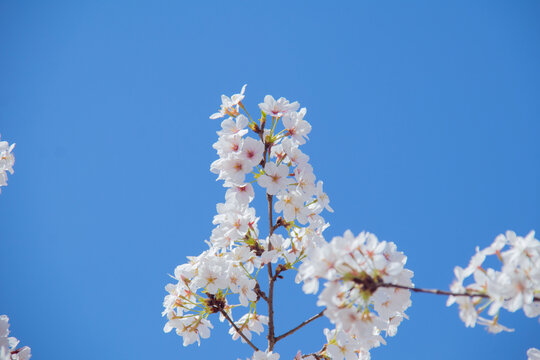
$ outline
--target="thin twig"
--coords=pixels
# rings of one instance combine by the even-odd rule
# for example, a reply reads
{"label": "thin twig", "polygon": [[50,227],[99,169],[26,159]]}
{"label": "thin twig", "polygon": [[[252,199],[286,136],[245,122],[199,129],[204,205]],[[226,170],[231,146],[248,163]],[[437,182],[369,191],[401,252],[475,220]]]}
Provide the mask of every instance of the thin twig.
{"label": "thin twig", "polygon": [[240,336],[256,351],[260,351],[243,333],[232,320],[226,312],[222,309],[220,311],[229,322],[235,329]]}
{"label": "thin twig", "polygon": [[302,356],[302,358],[306,358],[310,356],[312,356],[316,358],[318,360],[324,359],[323,356],[318,353],[310,353],[312,354],[307,354]]}
{"label": "thin twig", "polygon": [[326,309],[326,308],[316,315],[313,316],[307,320],[303,322],[294,328],[283,334],[275,338],[276,342],[290,335],[306,325],[315,320],[323,316]]}
{"label": "thin twig", "polygon": [[318,360],[324,359],[326,358],[322,355],[320,354],[325,351],[327,346],[326,343],[322,348],[322,349],[317,352],[312,353],[308,354],[302,355],[302,358],[306,358],[310,356],[312,356],[316,358]]}
{"label": "thin twig", "polygon": [[[471,297],[490,298],[490,296],[486,294],[480,293],[455,293],[448,291],[436,289],[426,289],[406,286],[402,285],[387,283],[378,284],[378,287],[396,288],[400,289],[409,290],[415,292],[422,293],[426,293],[438,295],[453,296],[458,297],[463,296],[467,297]],[[540,298],[534,296],[533,301],[535,302],[540,301]]]}
{"label": "thin twig", "polygon": [[[385,283],[381,283],[376,286],[378,287],[395,288],[413,291],[414,292],[448,296],[453,296],[460,297],[458,296],[474,297],[489,298],[489,295],[485,294],[477,293],[456,293],[448,291],[436,289],[426,289],[407,286],[397,284]],[[326,309],[325,307],[321,312],[305,321],[300,324],[294,328],[283,334],[275,338],[275,342],[276,342],[290,335],[311,322],[323,316]],[[540,301],[540,298],[534,297],[533,301]],[[317,356],[316,353],[310,355]]]}

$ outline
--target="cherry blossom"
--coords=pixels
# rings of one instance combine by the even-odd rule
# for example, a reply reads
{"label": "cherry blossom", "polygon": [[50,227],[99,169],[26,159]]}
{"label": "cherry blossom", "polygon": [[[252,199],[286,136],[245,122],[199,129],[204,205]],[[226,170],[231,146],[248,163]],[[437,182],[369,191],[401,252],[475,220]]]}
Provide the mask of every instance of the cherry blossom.
{"label": "cherry blossom", "polygon": [[266,114],[270,116],[278,118],[286,114],[297,110],[300,106],[298,102],[291,103],[286,99],[282,97],[276,101],[271,95],[265,95],[264,102],[259,104],[260,109]]}
{"label": "cherry blossom", "polygon": [[289,182],[288,177],[289,171],[288,167],[282,164],[277,165],[272,162],[265,165],[264,174],[258,178],[258,183],[261,187],[265,188],[267,193],[271,195],[275,195],[282,190],[287,186]]}
{"label": "cherry blossom", "polygon": [[[487,326],[488,331],[494,333],[514,330],[504,326],[499,323],[500,308],[513,312],[522,309],[527,317],[540,317],[540,304],[534,299],[540,292],[540,241],[536,239],[534,231],[529,232],[525,237],[518,236],[512,231],[508,231],[496,237],[493,243],[481,251],[478,247],[467,268],[456,267],[454,271],[456,278],[450,287],[453,293],[470,293],[470,297],[463,297],[450,296],[447,303],[448,307],[454,303],[458,304],[460,317],[467,327],[474,327],[477,323]],[[501,263],[501,269],[486,268],[482,266],[487,257],[494,255]],[[478,315],[486,310],[491,320]],[[474,281],[465,286],[464,282],[473,275]]]}
{"label": "cherry blossom", "polygon": [[4,315],[0,315],[0,360],[26,360],[30,359],[31,355],[31,349],[27,346],[22,347],[18,348],[19,342],[15,337],[9,337],[10,332],[9,327],[10,327],[9,320],[8,316]]}
{"label": "cherry blossom", "polygon": [[228,96],[224,95],[221,96],[222,103],[218,112],[211,115],[209,119],[216,119],[226,116],[224,115],[229,115],[234,117],[239,115],[238,108],[239,104],[244,98],[244,94],[247,83],[242,88],[240,94],[233,95],[229,98]]}
{"label": "cherry blossom", "polygon": [[307,137],[311,130],[311,126],[308,122],[303,119],[307,111],[307,108],[303,108],[298,112],[288,112],[283,118],[283,124],[288,133],[291,137],[291,140],[295,142],[299,145],[305,144]]}
{"label": "cherry blossom", "polygon": [[252,360],[278,360],[280,357],[281,356],[277,353],[273,353],[272,351],[266,352],[258,351],[256,352],[255,352],[252,358]]}
{"label": "cherry blossom", "polygon": [[[239,339],[253,349],[251,360],[276,360],[280,357],[273,347],[280,341],[325,315],[335,327],[323,330],[326,340],[320,351],[303,355],[299,350],[294,359],[368,360],[371,349],[386,343],[387,338],[396,335],[399,325],[408,317],[405,312],[411,305],[411,291],[449,296],[448,304],[458,303],[460,317],[468,327],[483,325],[491,332],[514,331],[499,323],[500,310],[516,311],[522,309],[527,317],[540,316],[540,242],[534,238],[534,231],[522,238],[511,231],[498,236],[492,244],[483,250],[478,249],[466,268],[456,267],[454,273],[456,278],[449,291],[417,288],[412,283],[413,272],[405,267],[407,258],[393,242],[381,241],[373,234],[365,232],[355,235],[349,230],[328,242],[323,234],[330,224],[324,218],[324,211],[333,212],[328,195],[324,192],[323,181],[317,179],[308,155],[301,150],[313,127],[304,119],[307,112],[299,103],[267,95],[259,106],[262,114],[258,122],[251,118],[242,102],[245,98],[245,85],[239,93],[230,97],[223,95],[219,111],[211,116],[212,120],[224,117],[214,147],[218,157],[209,168],[226,189],[225,201],[217,204],[207,249],[197,256],[191,256],[174,270],[173,281],[165,286],[162,315],[166,317],[164,332],[176,331],[186,347],[210,336],[214,317],[229,324],[229,333],[234,341]],[[274,322],[274,283],[283,278],[282,272],[294,272],[305,294],[317,294],[316,305],[323,307],[320,312],[280,335],[276,333]],[[256,193],[262,192],[261,200],[268,208],[262,231],[260,217],[255,210]],[[488,256],[495,256],[502,264],[501,270],[482,267]],[[529,359],[538,359],[539,351],[533,348],[528,351]],[[267,343],[266,350],[257,346],[263,338]],[[261,276],[268,278],[260,283]]]}
{"label": "cherry blossom", "polygon": [[527,352],[527,360],[540,360],[540,350],[539,350],[536,348],[529,348]]}
{"label": "cherry blossom", "polygon": [[[402,319],[407,317],[404,312],[411,304],[409,291],[390,287],[382,287],[383,284],[396,284],[411,286],[412,271],[403,268],[407,259],[402,253],[398,252],[394,243],[377,240],[375,235],[363,232],[356,237],[348,230],[342,237],[336,237],[329,243],[313,251],[300,267],[296,281],[305,281],[303,289],[307,293],[317,292],[317,279],[327,280],[316,304],[327,307],[324,313],[336,327],[334,335],[339,337],[335,346],[327,350],[332,359],[351,358],[351,352],[364,352],[385,342],[379,333],[384,332],[389,336],[394,336]],[[357,341],[345,340],[347,335]],[[347,350],[346,344],[350,343],[352,348]]]}
{"label": "cherry blossom", "polygon": [[[251,331],[259,335],[264,331],[263,325],[268,325],[268,317],[263,315],[248,313],[243,316],[237,321],[235,322],[237,326],[241,331],[248,339],[252,338]],[[231,327],[228,334],[231,334],[233,340],[237,340],[239,338],[245,343],[246,341],[241,337],[236,329]]]}
{"label": "cherry blossom", "polygon": [[7,186],[7,172],[13,174],[13,167],[15,160],[15,158],[12,152],[16,144],[10,144],[6,141],[0,141],[0,194],[2,186]]}

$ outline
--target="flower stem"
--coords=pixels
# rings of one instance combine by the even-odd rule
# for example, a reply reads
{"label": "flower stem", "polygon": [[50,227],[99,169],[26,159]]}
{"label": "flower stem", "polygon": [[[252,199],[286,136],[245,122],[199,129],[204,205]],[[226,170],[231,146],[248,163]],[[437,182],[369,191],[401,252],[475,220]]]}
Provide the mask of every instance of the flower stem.
{"label": "flower stem", "polygon": [[232,320],[226,312],[222,309],[220,311],[223,316],[224,314],[224,316],[235,329],[240,336],[256,351],[260,351],[243,333]]}

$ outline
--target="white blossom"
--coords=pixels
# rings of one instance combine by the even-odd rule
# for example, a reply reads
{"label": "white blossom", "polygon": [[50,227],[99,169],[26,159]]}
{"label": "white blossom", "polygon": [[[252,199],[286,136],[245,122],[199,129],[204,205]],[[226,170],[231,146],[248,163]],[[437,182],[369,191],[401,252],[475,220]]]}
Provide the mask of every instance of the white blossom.
{"label": "white blossom", "polygon": [[264,174],[258,178],[258,183],[261,187],[265,188],[267,193],[271,195],[275,195],[282,190],[288,185],[288,181],[287,177],[289,173],[288,167],[282,164],[277,165],[272,162],[266,164],[264,170]]}
{"label": "white blossom", "polygon": [[0,141],[0,194],[2,186],[7,186],[7,172],[13,174],[13,166],[15,162],[15,158],[12,152],[16,144],[10,144],[5,141]]}
{"label": "white blossom", "polygon": [[300,106],[298,102],[291,103],[286,99],[282,97],[276,101],[271,95],[265,95],[264,102],[259,104],[260,109],[266,114],[270,116],[278,118],[283,116],[285,114],[292,112],[297,111]]}
{"label": "white blossom", "polygon": [[540,360],[540,350],[536,348],[529,348],[527,352],[527,360]]}
{"label": "white blossom", "polygon": [[[264,331],[264,325],[268,325],[268,318],[267,316],[251,313],[243,315],[238,321],[235,321],[236,326],[240,329],[243,335],[251,341],[252,336],[251,331],[259,335]],[[232,335],[232,339],[236,341],[239,337],[244,344],[245,341],[239,334],[234,327],[231,326],[229,330],[229,334]]]}
{"label": "white blossom", "polygon": [[[302,283],[304,293],[317,294],[322,280],[322,291],[318,294],[317,305],[325,307],[323,313],[335,326],[333,330],[325,329],[326,343],[317,356],[296,354],[295,359],[314,359],[320,356],[334,360],[370,360],[370,349],[386,343],[385,338],[395,336],[399,326],[407,316],[405,312],[411,304],[411,289],[428,292],[413,288],[413,272],[405,268],[407,258],[393,242],[380,241],[374,234],[363,232],[356,236],[349,231],[327,243],[323,234],[328,227],[323,211],[333,212],[328,195],[323,191],[323,181],[317,180],[309,156],[299,148],[307,141],[312,126],[304,119],[307,110],[295,102],[267,95],[259,106],[262,112],[260,123],[239,113],[241,107],[244,111],[245,84],[240,93],[230,97],[223,95],[219,111],[210,117],[214,119],[224,117],[214,147],[218,157],[209,167],[226,188],[225,202],[217,204],[208,249],[197,256],[188,257],[188,262],[175,268],[172,283],[166,285],[162,315],[167,317],[164,332],[175,331],[187,346],[210,336],[212,314],[218,314],[220,321],[230,321],[229,332],[234,340],[251,341],[253,334],[260,335],[270,320],[267,316],[257,314],[257,303],[261,298],[269,302],[270,294],[259,287],[258,277],[262,266],[273,267],[268,278],[271,283],[282,277],[280,272],[297,270],[296,283]],[[516,311],[522,309],[528,317],[540,317],[540,244],[532,232],[523,238],[510,231],[496,237],[494,242],[485,249],[477,248],[467,267],[453,269],[456,279],[449,288],[457,296],[449,296],[447,304],[458,303],[460,317],[468,327],[484,324],[489,332],[514,331],[499,323],[500,310]],[[260,235],[258,225],[259,220],[253,204],[257,185],[263,189],[263,202],[269,206],[269,235]],[[0,186],[5,185],[6,172],[11,171],[14,159],[11,151],[14,147],[0,141]],[[250,360],[278,360],[279,354],[269,351],[255,351]],[[501,263],[501,269],[485,268],[483,264],[488,257],[496,257]],[[537,349],[529,349],[528,360],[539,359],[540,353]],[[0,360],[8,360],[1,357],[13,356],[0,346]],[[243,315],[234,322],[233,312],[243,308]]]}
{"label": "white blossom", "polygon": [[307,111],[307,108],[303,108],[298,112],[288,112],[283,118],[283,124],[289,135],[293,141],[300,145],[304,144],[308,138],[307,134],[309,134],[311,130],[311,126],[308,122],[303,119]]}
{"label": "white blossom", "polygon": [[268,352],[256,351],[253,356],[252,359],[253,360],[278,360],[280,357],[278,353],[273,353],[272,351]]}
{"label": "white blossom", "polygon": [[223,95],[221,97],[222,103],[218,112],[211,115],[209,119],[215,119],[220,118],[226,115],[234,116],[238,116],[238,106],[240,102],[245,98],[244,94],[247,83],[242,88],[240,94],[235,94],[230,97]]}
{"label": "white blossom", "polygon": [[0,315],[0,360],[26,360],[30,359],[31,355],[31,349],[27,346],[22,347],[18,348],[19,340],[14,337],[9,337],[10,332],[9,327],[10,327],[9,320],[8,316],[4,315]]}
{"label": "white blossom", "polygon": [[310,293],[317,292],[317,279],[326,279],[323,289],[316,304],[327,307],[324,313],[336,326],[336,330],[342,340],[345,335],[363,342],[349,348],[344,344],[353,342],[339,341],[327,350],[332,358],[351,358],[351,352],[368,351],[371,347],[378,346],[383,340],[379,333],[384,332],[393,337],[402,318],[406,317],[404,312],[410,305],[410,291],[388,287],[378,287],[382,284],[396,284],[404,286],[411,286],[412,271],[404,268],[406,257],[396,249],[395,244],[379,240],[371,233],[362,233],[356,237],[348,230],[342,237],[335,237],[331,242],[313,250],[307,260],[300,266],[298,280],[304,281],[304,291]]}
{"label": "white blossom", "polygon": [[[454,271],[456,278],[450,288],[453,293],[467,293],[472,296],[449,297],[447,305],[458,303],[460,318],[464,321],[466,326],[474,327],[477,323],[487,326],[488,331],[495,333],[502,331],[514,331],[499,323],[500,308],[513,312],[522,309],[527,317],[536,317],[540,315],[540,304],[536,297],[540,292],[540,241],[534,238],[535,233],[532,231],[524,237],[517,236],[514,232],[508,230],[505,234],[498,235],[490,246],[481,250],[478,247],[467,268],[456,267]],[[487,257],[495,255],[501,263],[501,269],[484,268],[483,264]],[[478,315],[486,309],[491,319],[486,319]],[[474,281],[464,284],[471,275]]]}

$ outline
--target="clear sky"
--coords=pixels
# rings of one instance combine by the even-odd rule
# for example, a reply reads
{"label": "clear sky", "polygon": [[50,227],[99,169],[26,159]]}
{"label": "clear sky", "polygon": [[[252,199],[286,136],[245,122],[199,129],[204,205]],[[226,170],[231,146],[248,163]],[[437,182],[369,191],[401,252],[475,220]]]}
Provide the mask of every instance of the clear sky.
{"label": "clear sky", "polygon": [[[265,94],[299,101],[307,110],[313,129],[305,150],[336,211],[325,218],[333,225],[325,232],[329,240],[349,229],[356,233],[366,229],[395,244],[406,254],[417,286],[448,288],[456,265],[466,266],[476,246],[487,247],[496,235],[510,229],[522,235],[540,226],[540,1],[261,1],[0,1],[0,132],[5,140],[17,143],[15,171],[0,196],[0,312],[10,315],[13,334],[31,347],[35,359],[234,359],[251,355],[249,347],[231,340],[226,327],[216,320],[212,337],[198,346],[182,347],[180,336],[163,333],[162,302],[169,273],[189,255],[199,255],[211,233],[215,204],[224,200],[224,190],[208,168],[217,157],[212,147],[220,122],[208,118],[220,105],[220,95],[236,93],[247,82],[246,104],[254,113]],[[386,346],[372,350],[372,359],[524,359],[527,347],[540,347],[540,323],[519,313],[502,313],[501,322],[517,331],[492,336],[482,328],[467,329],[459,319],[457,307],[445,308],[445,298],[413,293],[409,317]],[[277,286],[277,331],[281,333],[318,311],[315,296],[303,296],[288,273]],[[320,349],[325,323],[322,319],[277,345],[283,359],[290,359],[298,348],[308,352]]]}

